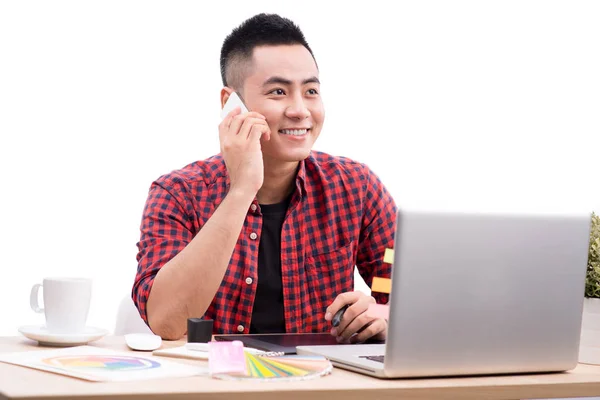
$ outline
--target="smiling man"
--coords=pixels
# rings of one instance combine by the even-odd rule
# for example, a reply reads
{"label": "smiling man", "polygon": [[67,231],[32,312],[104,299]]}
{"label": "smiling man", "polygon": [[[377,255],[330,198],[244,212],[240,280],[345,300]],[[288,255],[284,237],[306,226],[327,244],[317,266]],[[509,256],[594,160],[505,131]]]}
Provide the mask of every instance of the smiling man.
{"label": "smiling man", "polygon": [[[365,164],[311,150],[321,132],[325,114],[320,92],[319,71],[313,54],[300,29],[291,21],[276,15],[260,14],[244,22],[225,39],[221,50],[222,107],[235,91],[250,111],[243,114],[238,106],[218,125],[221,153],[163,176],[152,184],[143,214],[138,256],[138,270],[131,295],[141,315],[155,333],[166,339],[178,339],[185,334],[187,319],[193,317],[214,319],[214,333],[330,332],[341,342],[362,342],[371,337],[385,339],[387,321],[369,317],[366,312],[370,303],[387,301],[387,295],[374,294],[377,298],[353,291],[355,265],[369,286],[374,276],[390,277],[390,266],[383,263],[384,249],[393,247],[396,207],[392,198],[374,173]],[[332,316],[345,305],[349,305],[338,327],[331,327]]]}

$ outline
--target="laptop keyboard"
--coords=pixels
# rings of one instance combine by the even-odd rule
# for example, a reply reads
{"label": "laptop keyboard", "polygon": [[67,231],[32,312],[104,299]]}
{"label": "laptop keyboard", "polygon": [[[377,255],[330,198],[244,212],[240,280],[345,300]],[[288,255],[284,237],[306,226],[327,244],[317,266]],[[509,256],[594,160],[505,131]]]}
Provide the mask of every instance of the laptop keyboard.
{"label": "laptop keyboard", "polygon": [[376,356],[359,356],[359,358],[365,358],[369,360],[378,362],[383,363],[384,363],[384,355],[378,355]]}

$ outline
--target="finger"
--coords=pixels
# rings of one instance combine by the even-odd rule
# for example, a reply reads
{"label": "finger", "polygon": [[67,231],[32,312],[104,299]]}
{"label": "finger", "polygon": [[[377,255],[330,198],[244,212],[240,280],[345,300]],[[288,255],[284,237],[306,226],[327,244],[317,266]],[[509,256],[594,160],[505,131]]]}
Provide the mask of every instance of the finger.
{"label": "finger", "polygon": [[245,140],[249,138],[250,132],[253,126],[261,126],[268,129],[268,126],[264,120],[257,118],[246,118],[242,125],[237,133],[237,137]]}
{"label": "finger", "polygon": [[265,119],[267,118],[263,115],[257,112],[250,112],[242,113],[241,108],[240,106],[236,106],[229,112],[223,120],[222,122],[226,122],[226,126],[230,126],[229,125],[234,117],[241,114],[253,117]]}
{"label": "finger", "polygon": [[253,111],[251,111],[246,114],[251,117],[258,118],[265,120],[266,120],[266,118],[263,114]]}
{"label": "finger", "polygon": [[[241,110],[240,112],[233,116],[234,118],[232,119],[235,119],[235,117],[239,117],[242,120],[246,118],[256,118],[264,120],[266,120],[266,117],[263,115],[257,112],[252,112],[241,113]],[[239,109],[239,107],[236,107],[236,109]]]}
{"label": "finger", "polygon": [[229,122],[226,127],[230,127],[232,122],[234,121],[236,117],[242,120],[243,120],[248,113],[244,113],[242,112],[242,108],[240,106],[236,106],[238,107],[235,107],[229,112],[225,118],[230,117]]}
{"label": "finger", "polygon": [[[352,304],[358,300],[359,296],[358,292],[344,292],[346,293],[339,294],[336,298],[327,308],[325,312],[325,321],[331,321],[336,312],[340,310],[340,309],[347,304]],[[345,311],[348,312],[348,310]]]}
{"label": "finger", "polygon": [[357,315],[342,329],[338,329],[338,334],[336,335],[344,340],[350,339],[352,335],[358,332],[375,319],[368,316],[365,311]]}
{"label": "finger", "polygon": [[236,106],[228,113],[224,119],[224,121],[229,120],[229,122],[237,115],[241,114],[241,108],[240,106]]}
{"label": "finger", "polygon": [[267,128],[263,133],[262,137],[261,135],[261,140],[263,139],[267,141],[270,141],[272,133],[270,128],[268,124],[269,123],[265,121]]}
{"label": "finger", "polygon": [[227,133],[234,136],[238,133],[242,125],[246,118],[246,114],[238,114],[232,118],[231,122],[228,128]]}
{"label": "finger", "polygon": [[[230,124],[228,125],[230,133],[238,134],[240,127],[247,118],[256,118],[262,120],[267,120],[262,114],[256,112],[252,112],[242,113],[241,112],[234,115],[233,114]],[[238,106],[234,110],[239,108]]]}
{"label": "finger", "polygon": [[234,118],[235,117],[241,113],[241,111],[240,107],[236,107],[226,115],[226,116],[221,122],[219,125],[219,135],[221,139],[222,139],[225,134],[227,133]]}
{"label": "finger", "polygon": [[379,334],[387,329],[387,322],[383,319],[375,319],[368,324],[362,331],[350,339],[351,343],[361,343]]}
{"label": "finger", "polygon": [[[261,119],[254,118],[252,122],[252,128],[256,126],[260,127],[260,129],[262,133],[266,133],[266,132],[270,133],[270,129],[268,124],[265,120]],[[248,138],[250,134],[249,132],[248,136]]]}
{"label": "finger", "polygon": [[258,142],[260,145],[260,140],[263,135],[267,135],[270,134],[270,130],[268,126],[264,125],[256,124],[257,125],[253,125],[248,136],[248,139],[252,142]]}
{"label": "finger", "polygon": [[371,296],[367,296],[361,293],[361,295],[355,303],[346,310],[336,332],[338,336],[342,334],[347,328],[356,318],[365,313],[368,309],[369,304],[376,302]]}

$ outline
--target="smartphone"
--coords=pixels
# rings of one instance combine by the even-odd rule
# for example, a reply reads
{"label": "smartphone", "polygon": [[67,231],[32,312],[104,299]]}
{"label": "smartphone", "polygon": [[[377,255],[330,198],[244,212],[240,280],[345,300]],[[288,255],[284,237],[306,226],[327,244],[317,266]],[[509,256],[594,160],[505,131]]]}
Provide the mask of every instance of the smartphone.
{"label": "smartphone", "polygon": [[241,108],[241,112],[244,113],[248,112],[248,110],[240,98],[237,94],[238,93],[233,92],[229,97],[222,109],[221,112],[221,119],[224,119],[230,111],[231,112],[235,107],[240,106]]}

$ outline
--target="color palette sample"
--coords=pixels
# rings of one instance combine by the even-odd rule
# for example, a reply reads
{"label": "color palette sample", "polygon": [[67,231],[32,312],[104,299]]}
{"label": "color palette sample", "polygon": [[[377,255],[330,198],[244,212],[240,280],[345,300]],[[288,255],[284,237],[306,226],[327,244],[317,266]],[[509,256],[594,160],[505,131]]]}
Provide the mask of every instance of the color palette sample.
{"label": "color palette sample", "polygon": [[245,351],[246,364],[247,368],[246,373],[216,374],[212,376],[221,379],[246,380],[290,380],[300,380],[316,378],[330,373],[333,367],[330,361],[326,358],[321,356],[299,355],[269,356],[254,355]]}

